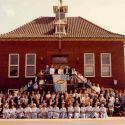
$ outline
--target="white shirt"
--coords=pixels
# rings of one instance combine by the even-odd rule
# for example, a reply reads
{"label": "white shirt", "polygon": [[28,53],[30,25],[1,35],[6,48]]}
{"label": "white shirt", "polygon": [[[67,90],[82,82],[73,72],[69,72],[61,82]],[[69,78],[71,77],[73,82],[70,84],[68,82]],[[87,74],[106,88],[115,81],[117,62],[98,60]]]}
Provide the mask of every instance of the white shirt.
{"label": "white shirt", "polygon": [[100,107],[100,112],[103,113],[107,113],[107,111],[105,107],[101,108],[103,107]]}
{"label": "white shirt", "polygon": [[24,110],[25,113],[27,113],[31,112],[31,108],[30,107],[26,107]]}
{"label": "white shirt", "polygon": [[59,113],[60,112],[59,107],[54,107],[53,110],[54,113]]}
{"label": "white shirt", "polygon": [[50,75],[56,74],[55,73],[55,68],[50,68]]}
{"label": "white shirt", "polygon": [[10,114],[15,114],[16,110],[16,108],[11,108],[10,110]]}
{"label": "white shirt", "polygon": [[47,112],[52,112],[53,111],[53,107],[51,106],[47,108]]}
{"label": "white shirt", "polygon": [[100,112],[100,108],[98,107],[93,107],[93,111],[97,113],[99,113]]}
{"label": "white shirt", "polygon": [[16,111],[16,113],[20,114],[23,113],[23,108],[18,108]]}
{"label": "white shirt", "polygon": [[73,75],[77,75],[77,71],[74,69],[72,69],[72,73]]}
{"label": "white shirt", "polygon": [[92,89],[96,91],[96,86],[94,85],[93,84]]}
{"label": "white shirt", "polygon": [[66,108],[64,107],[60,109],[61,114],[62,113],[66,113]]}
{"label": "white shirt", "polygon": [[10,109],[3,109],[3,114],[5,114],[8,113],[6,114],[10,113]]}
{"label": "white shirt", "polygon": [[36,108],[31,108],[32,113],[38,113],[38,108],[34,107]]}
{"label": "white shirt", "polygon": [[69,106],[71,107],[68,107],[68,113],[73,112],[74,112],[74,110],[73,106]]}
{"label": "white shirt", "polygon": [[38,89],[38,86],[37,82],[33,85],[34,89]]}
{"label": "white shirt", "polygon": [[42,114],[46,114],[47,112],[47,108],[45,107],[41,109]]}
{"label": "white shirt", "polygon": [[76,113],[80,113],[80,107],[78,106],[76,107],[74,107],[74,112]]}
{"label": "white shirt", "polygon": [[86,109],[86,111],[90,112],[94,110],[93,109],[92,106],[87,106]]}
{"label": "white shirt", "polygon": [[59,75],[64,74],[64,70],[62,69],[58,69],[58,74],[61,74]]}
{"label": "white shirt", "polygon": [[110,99],[108,99],[112,102],[110,103],[113,103],[115,102],[115,98],[114,97],[110,97]]}
{"label": "white shirt", "polygon": [[81,107],[80,111],[82,112],[80,113],[85,113],[86,111],[86,107]]}
{"label": "white shirt", "polygon": [[101,90],[100,87],[96,87],[95,90],[96,92],[100,93]]}

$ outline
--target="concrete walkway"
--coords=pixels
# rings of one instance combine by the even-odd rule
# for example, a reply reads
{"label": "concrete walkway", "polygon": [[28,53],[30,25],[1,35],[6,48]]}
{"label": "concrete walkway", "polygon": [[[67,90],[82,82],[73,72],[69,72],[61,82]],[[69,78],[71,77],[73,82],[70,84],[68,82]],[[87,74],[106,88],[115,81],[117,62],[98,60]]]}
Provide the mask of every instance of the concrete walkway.
{"label": "concrete walkway", "polygon": [[14,119],[16,120],[12,119],[10,119],[4,120],[6,119],[0,119],[0,125],[125,125],[125,117],[112,117],[114,118],[100,119]]}

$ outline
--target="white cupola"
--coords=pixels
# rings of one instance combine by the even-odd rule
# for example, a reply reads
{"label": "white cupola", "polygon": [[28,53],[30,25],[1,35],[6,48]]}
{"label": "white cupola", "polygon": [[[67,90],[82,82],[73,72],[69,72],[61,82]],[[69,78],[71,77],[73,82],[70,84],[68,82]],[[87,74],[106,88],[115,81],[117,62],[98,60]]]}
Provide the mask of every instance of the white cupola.
{"label": "white cupola", "polygon": [[67,22],[66,14],[68,11],[68,6],[64,6],[62,0],[59,0],[59,5],[57,6],[53,6],[53,10],[55,14],[55,24],[54,22],[55,28],[55,33],[58,34],[66,34],[66,30]]}

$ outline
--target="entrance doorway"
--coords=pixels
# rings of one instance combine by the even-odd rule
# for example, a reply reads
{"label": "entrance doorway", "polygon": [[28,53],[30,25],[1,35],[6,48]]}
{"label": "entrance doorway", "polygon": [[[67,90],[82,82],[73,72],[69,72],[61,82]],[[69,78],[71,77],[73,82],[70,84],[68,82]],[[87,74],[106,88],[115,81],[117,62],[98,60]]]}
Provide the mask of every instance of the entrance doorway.
{"label": "entrance doorway", "polygon": [[58,66],[64,66],[68,65],[68,55],[52,55],[52,64]]}

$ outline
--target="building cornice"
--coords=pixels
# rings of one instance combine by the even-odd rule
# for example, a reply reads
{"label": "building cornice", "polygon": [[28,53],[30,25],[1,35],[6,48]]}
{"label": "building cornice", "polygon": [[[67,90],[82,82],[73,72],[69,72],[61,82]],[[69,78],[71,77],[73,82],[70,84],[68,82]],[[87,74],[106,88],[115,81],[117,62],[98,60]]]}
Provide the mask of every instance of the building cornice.
{"label": "building cornice", "polygon": [[31,42],[40,41],[59,41],[61,39],[61,41],[100,41],[98,42],[105,41],[109,42],[112,41],[117,41],[124,42],[125,44],[125,38],[79,38],[75,37],[69,38],[64,37],[66,38],[62,37],[60,38],[58,37],[46,37],[38,38],[32,37],[34,38],[29,37],[31,38],[25,37],[27,38],[0,38],[0,41],[5,42],[13,41],[14,42],[28,42],[33,41]]}

